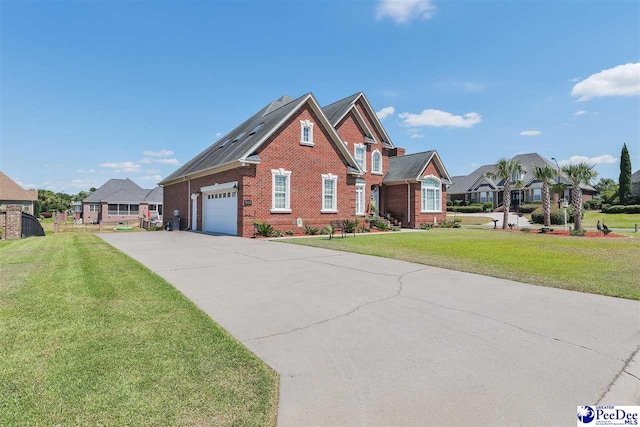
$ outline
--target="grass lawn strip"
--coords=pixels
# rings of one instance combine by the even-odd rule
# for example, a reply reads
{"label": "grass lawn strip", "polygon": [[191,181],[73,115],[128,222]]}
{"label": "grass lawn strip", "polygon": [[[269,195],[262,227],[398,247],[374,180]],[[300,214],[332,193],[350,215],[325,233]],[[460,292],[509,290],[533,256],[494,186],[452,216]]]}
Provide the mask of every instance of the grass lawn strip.
{"label": "grass lawn strip", "polygon": [[275,425],[278,379],[274,372],[164,280],[95,236],[88,234],[60,234],[46,237],[0,242],[0,343],[0,418],[2,424],[73,425]]}
{"label": "grass lawn strip", "polygon": [[628,238],[606,239],[591,239],[574,237],[549,236],[536,234],[467,228],[457,229],[441,229],[412,233],[393,233],[370,236],[365,239],[357,238],[334,239],[320,238],[282,240],[287,243],[306,245],[398,259],[455,270],[480,274],[533,284],[632,299],[640,299],[640,282],[637,275],[640,270],[640,239]]}

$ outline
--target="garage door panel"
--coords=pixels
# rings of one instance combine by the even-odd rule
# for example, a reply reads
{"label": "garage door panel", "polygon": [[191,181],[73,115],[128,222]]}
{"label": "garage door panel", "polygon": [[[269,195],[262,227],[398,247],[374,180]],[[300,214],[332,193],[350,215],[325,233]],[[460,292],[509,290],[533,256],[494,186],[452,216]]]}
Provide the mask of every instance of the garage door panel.
{"label": "garage door panel", "polygon": [[205,221],[204,226],[204,231],[234,235],[237,235],[237,191],[224,191],[205,194],[204,203],[205,212],[204,217]]}

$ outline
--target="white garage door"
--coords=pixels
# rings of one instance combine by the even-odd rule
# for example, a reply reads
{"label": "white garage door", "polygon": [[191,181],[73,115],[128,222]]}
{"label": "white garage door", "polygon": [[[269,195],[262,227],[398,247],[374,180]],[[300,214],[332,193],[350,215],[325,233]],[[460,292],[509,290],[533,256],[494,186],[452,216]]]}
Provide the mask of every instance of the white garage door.
{"label": "white garage door", "polygon": [[232,235],[237,235],[237,189],[226,189],[226,190],[204,193],[204,231],[209,232],[222,233]]}

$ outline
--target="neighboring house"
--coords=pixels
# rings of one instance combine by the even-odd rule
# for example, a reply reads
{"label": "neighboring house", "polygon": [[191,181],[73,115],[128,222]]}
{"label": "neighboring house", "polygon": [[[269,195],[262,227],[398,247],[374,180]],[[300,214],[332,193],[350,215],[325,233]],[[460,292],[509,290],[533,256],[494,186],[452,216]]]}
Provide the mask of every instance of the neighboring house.
{"label": "neighboring house", "polygon": [[[494,171],[495,164],[481,166],[468,175],[451,177],[452,183],[447,189],[447,198],[452,201],[459,200],[469,202],[493,202],[496,208],[502,206],[503,200],[504,180],[497,181],[490,178],[486,174]],[[534,179],[532,171],[535,166],[549,166],[557,170],[556,165],[537,153],[516,155],[513,159],[521,163],[524,171],[521,175],[511,177],[512,184],[518,180],[523,182],[522,188],[516,188],[512,185],[511,198],[511,204],[513,208],[517,207],[521,200],[525,203],[541,201],[542,193],[542,183]],[[570,201],[570,191],[572,187],[566,176],[559,172],[557,177],[551,184],[561,183],[565,185],[563,199]],[[590,200],[597,192],[591,185],[582,185],[583,200]],[[554,202],[558,204],[559,194],[552,194]]]}
{"label": "neighboring house", "polygon": [[119,222],[144,218],[148,218],[162,222],[163,214],[163,191],[160,186],[153,189],[144,189],[129,179],[111,179],[82,201],[82,217],[84,223]]}
{"label": "neighboring house", "polygon": [[38,198],[38,190],[25,190],[19,185],[5,174],[0,171],[0,210],[2,211],[6,210],[7,205],[12,204],[21,205],[23,212],[33,215],[35,211],[35,203]]}
{"label": "neighboring house", "polygon": [[403,226],[416,227],[425,222],[442,221],[445,217],[445,185],[451,181],[436,151],[404,156],[404,149],[395,147],[363,93],[360,92],[322,108],[311,92],[295,99],[286,95],[272,102],[188,162],[160,183],[164,188],[165,207],[170,211],[179,210],[181,214],[181,228],[249,237],[254,234],[254,222],[266,222],[281,231],[301,232],[303,225],[321,227],[333,220],[352,219],[370,214],[389,214],[401,221]]}
{"label": "neighboring house", "polygon": [[631,178],[632,186],[632,193],[634,197],[640,200],[640,169],[633,174]]}

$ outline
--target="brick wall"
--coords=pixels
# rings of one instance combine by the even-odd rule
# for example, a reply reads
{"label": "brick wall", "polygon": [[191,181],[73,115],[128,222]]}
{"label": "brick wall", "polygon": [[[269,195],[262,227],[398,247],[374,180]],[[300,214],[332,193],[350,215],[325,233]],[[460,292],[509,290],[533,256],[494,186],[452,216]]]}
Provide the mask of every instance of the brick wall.
{"label": "brick wall", "polygon": [[0,239],[4,239],[5,231],[5,220],[6,216],[5,212],[0,212]]}
{"label": "brick wall", "polygon": [[9,239],[17,239],[21,238],[22,232],[22,205],[7,205],[6,210],[4,217],[4,238],[8,240]]}

